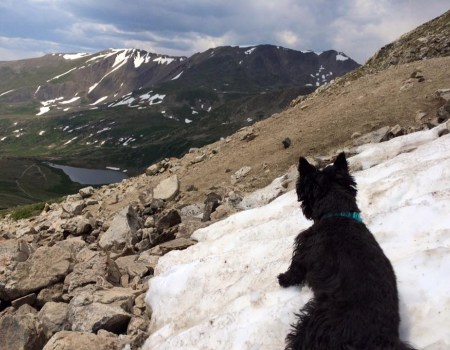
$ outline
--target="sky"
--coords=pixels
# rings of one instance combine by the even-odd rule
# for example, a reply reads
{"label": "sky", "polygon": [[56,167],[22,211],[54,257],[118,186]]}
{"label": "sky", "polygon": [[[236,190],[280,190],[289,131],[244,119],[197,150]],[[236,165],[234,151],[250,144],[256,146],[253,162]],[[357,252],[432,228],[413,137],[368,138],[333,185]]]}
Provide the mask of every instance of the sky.
{"label": "sky", "polygon": [[449,0],[233,0],[15,0],[0,0],[0,61],[36,57],[55,52],[96,52],[109,48],[137,48],[156,53],[180,56],[189,56],[216,46],[270,44],[300,50],[322,51],[332,49],[343,52],[362,64],[381,47],[421,24],[440,15],[450,9]]}

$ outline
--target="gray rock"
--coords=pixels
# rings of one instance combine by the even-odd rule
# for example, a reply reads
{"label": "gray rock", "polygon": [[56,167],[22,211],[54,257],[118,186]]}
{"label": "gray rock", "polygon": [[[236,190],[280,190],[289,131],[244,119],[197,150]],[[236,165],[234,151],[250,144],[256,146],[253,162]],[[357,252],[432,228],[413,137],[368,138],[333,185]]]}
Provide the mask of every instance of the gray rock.
{"label": "gray rock", "polygon": [[181,223],[181,217],[176,209],[172,209],[162,214],[161,215],[158,219],[156,226],[158,232],[163,232],[163,231]]}
{"label": "gray rock", "polygon": [[18,262],[23,262],[27,260],[31,254],[33,250],[29,244],[25,240],[19,239],[11,239],[7,240],[0,240],[0,261],[5,265],[9,264],[9,262],[17,261]]}
{"label": "gray rock", "polygon": [[160,182],[156,187],[153,192],[153,197],[156,199],[160,199],[165,201],[169,201],[175,198],[179,191],[179,180],[177,175],[174,175]]}
{"label": "gray rock", "polygon": [[99,286],[109,286],[110,283],[119,284],[121,274],[117,265],[106,253],[94,251],[84,248],[77,256],[78,263],[74,267],[69,279],[65,280],[65,287],[70,294],[76,289],[84,286],[88,284],[95,284]]}
{"label": "gray rock", "polygon": [[151,216],[150,216],[145,220],[144,227],[146,228],[150,228],[155,226],[155,221],[153,217]]}
{"label": "gray rock", "polygon": [[159,172],[162,167],[163,166],[159,163],[157,163],[150,166],[146,169],[146,175],[149,176],[153,176],[159,173]]}
{"label": "gray rock", "polygon": [[191,164],[195,164],[203,161],[206,159],[206,154],[204,153],[201,155],[196,157],[192,160],[190,162]]}
{"label": "gray rock", "polygon": [[231,176],[231,184],[234,185],[237,183],[250,172],[252,168],[248,166],[245,166],[243,167],[237,171],[236,172],[236,173]]}
{"label": "gray rock", "polygon": [[63,331],[55,334],[45,346],[43,350],[80,350],[78,349],[87,350],[123,350],[126,341],[115,337],[107,337],[86,332],[77,332]]}
{"label": "gray rock", "polygon": [[291,142],[292,143],[290,138],[285,138],[282,142],[285,149],[289,148],[291,146]]}
{"label": "gray rock", "polygon": [[100,238],[99,245],[104,249],[122,250],[126,246],[133,246],[137,241],[137,232],[142,226],[136,212],[131,205],[122,209],[119,213],[117,213],[108,229]]}
{"label": "gray rock", "polygon": [[79,195],[80,193],[81,198],[88,198],[92,196],[94,192],[94,188],[91,186],[87,187],[86,187],[79,190]]}
{"label": "gray rock", "polygon": [[42,349],[51,335],[41,323],[35,313],[36,312],[29,312],[28,308],[31,308],[27,305],[25,305],[20,308],[16,314],[8,313],[4,315],[0,318],[0,325],[1,335],[0,350],[35,350]]}
{"label": "gray rock", "polygon": [[13,301],[11,303],[12,306],[17,309],[21,307],[23,305],[33,305],[36,299],[36,294],[32,293],[32,294],[27,295],[20,298],[16,299]]}
{"label": "gray rock", "polygon": [[358,146],[369,143],[379,143],[386,135],[389,132],[390,128],[389,126],[385,126],[375,131],[362,136],[354,141],[354,146]]}
{"label": "gray rock", "polygon": [[438,122],[441,123],[442,123],[450,119],[450,101],[440,108],[439,109],[437,113]]}
{"label": "gray rock", "polygon": [[53,285],[41,290],[37,296],[36,301],[36,303],[35,301],[37,307],[41,307],[45,304],[49,302],[60,302],[62,301],[63,289],[63,283],[57,283]]}
{"label": "gray rock", "polygon": [[197,243],[197,242],[191,239],[183,238],[179,238],[174,240],[160,244],[159,246],[163,254],[165,254],[173,250],[183,250]]}
{"label": "gray rock", "polygon": [[47,302],[39,312],[38,317],[40,321],[47,329],[49,331],[54,334],[54,333],[71,329],[68,319],[68,313],[69,305],[65,303],[57,302]]}
{"label": "gray rock", "polygon": [[209,193],[205,201],[204,211],[202,219],[203,222],[209,221],[211,219],[211,215],[216,209],[220,204],[222,197],[218,194],[214,192],[210,192],[212,193]]}
{"label": "gray rock", "polygon": [[419,123],[423,122],[423,119],[428,116],[427,115],[427,114],[423,112],[418,112],[415,116],[415,121]]}
{"label": "gray rock", "polygon": [[74,263],[74,258],[70,251],[65,250],[56,246],[51,247],[42,247],[36,250],[27,261],[18,263],[14,270],[7,273],[0,281],[0,297],[7,301],[13,300],[44,288],[60,281],[72,270]]}
{"label": "gray rock", "polygon": [[86,331],[91,332],[96,332],[101,329],[118,334],[123,333],[126,329],[131,316],[130,312],[137,292],[128,288],[120,288],[116,287],[111,289],[95,291],[91,289],[87,289],[77,294],[71,301],[69,305],[69,321],[72,326],[72,330],[82,332]]}
{"label": "gray rock", "polygon": [[[139,255],[133,255],[129,256],[121,257],[115,261],[122,275],[126,274],[132,278],[136,276],[143,277],[149,272],[149,270],[146,263],[142,262],[138,262]],[[154,266],[153,265],[151,272],[152,274]]]}
{"label": "gray rock", "polygon": [[450,89],[440,89],[436,91],[437,96],[444,102],[449,102],[450,100]]}
{"label": "gray rock", "polygon": [[80,201],[68,202],[67,201],[62,204],[62,209],[69,214],[74,215],[80,215],[85,206],[86,206],[83,200],[78,200]]}
{"label": "gray rock", "polygon": [[205,205],[200,203],[196,203],[198,204],[194,204],[188,205],[184,207],[179,210],[181,218],[182,217],[191,217],[198,216],[202,215],[204,211]]}
{"label": "gray rock", "polygon": [[200,221],[202,220],[199,219],[195,220],[186,220],[181,223],[178,228],[178,231],[176,235],[176,238],[188,238],[198,229],[205,227],[205,226],[209,224]]}

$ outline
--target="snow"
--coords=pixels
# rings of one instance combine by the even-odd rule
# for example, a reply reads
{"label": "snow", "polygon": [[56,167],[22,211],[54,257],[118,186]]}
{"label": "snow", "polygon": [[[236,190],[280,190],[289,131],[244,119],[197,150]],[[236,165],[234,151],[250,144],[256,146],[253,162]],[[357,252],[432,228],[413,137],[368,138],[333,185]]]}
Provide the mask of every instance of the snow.
{"label": "snow", "polygon": [[163,56],[165,57],[159,57],[153,60],[153,62],[158,62],[158,64],[167,64],[165,63],[170,64],[173,60],[174,62],[174,58],[167,57]]}
{"label": "snow", "polygon": [[1,141],[3,141],[8,137],[4,136],[6,137],[2,137],[0,140]]}
{"label": "snow", "polygon": [[42,115],[46,113],[50,110],[50,107],[42,107],[41,106],[40,111],[37,115],[36,113],[37,116]]}
{"label": "snow", "polygon": [[70,110],[70,107],[63,109],[63,111],[67,111]]}
{"label": "snow", "polygon": [[38,86],[37,90],[35,92],[35,96],[39,90],[40,90],[41,86]]}
{"label": "snow", "polygon": [[99,134],[105,131],[111,130],[111,128],[110,127],[106,127],[102,129],[98,131],[97,130],[97,134]]}
{"label": "snow", "polygon": [[46,132],[43,130],[39,132],[39,136],[41,136]]}
{"label": "snow", "polygon": [[9,93],[15,90],[13,89],[14,90],[10,90],[0,94],[0,97]]}
{"label": "snow", "polygon": [[138,53],[137,51],[137,53],[134,60],[134,64],[135,68],[138,68],[143,62],[144,64],[145,58],[145,56],[141,56],[139,51]]}
{"label": "snow", "polygon": [[56,102],[57,101],[65,99],[63,98],[65,97],[60,97],[58,98],[57,98],[45,101],[41,101],[41,104],[45,107],[46,107],[51,104]]}
{"label": "snow", "polygon": [[48,80],[46,81],[49,82],[53,80],[58,79],[63,76],[79,68],[76,67],[62,74]]}
{"label": "snow", "polygon": [[212,107],[210,106],[207,110],[207,112],[210,112]]}
{"label": "snow", "polygon": [[120,171],[120,168],[108,166],[107,165],[106,169],[117,171]]}
{"label": "snow", "polygon": [[250,122],[254,119],[251,118],[247,118],[247,122]]}
{"label": "snow", "polygon": [[96,105],[101,102],[108,98],[108,96],[103,96],[105,97],[102,97],[93,103],[89,105],[92,105],[90,106]]}
{"label": "snow", "polygon": [[[276,276],[287,269],[292,253],[292,243],[297,234],[312,224],[303,217],[294,191],[290,191],[265,205],[255,204],[253,209],[242,211],[212,225],[198,230],[192,235],[199,243],[185,250],[171,252],[161,257],[155,269],[155,277],[151,279],[146,301],[153,310],[149,336],[143,349],[284,349],[284,339],[295,319],[295,314],[313,295],[308,288],[280,288]],[[349,159],[351,166],[364,164],[365,170],[354,173],[358,186],[358,200],[363,219],[393,264],[398,280],[401,320],[400,337],[421,349],[448,349],[450,345],[448,326],[450,322],[450,297],[448,290],[450,281],[450,134],[437,138],[432,130],[396,138],[388,142],[358,148],[359,155]],[[268,194],[281,184],[280,178],[278,183],[272,184],[265,190]]]}
{"label": "snow", "polygon": [[78,53],[74,54],[66,54],[62,57],[67,60],[72,60],[81,58],[86,57],[91,55],[92,54],[84,53]]}
{"label": "snow", "polygon": [[183,73],[185,71],[183,71],[181,72],[173,78],[170,80],[175,80],[179,78]]}
{"label": "snow", "polygon": [[337,54],[336,56],[336,60],[341,61],[349,60],[348,59],[348,57],[344,56],[341,54]]}
{"label": "snow", "polygon": [[74,102],[78,100],[79,99],[81,98],[79,97],[74,97],[71,99],[66,101],[62,101],[58,103],[61,104],[69,104]]}
{"label": "snow", "polygon": [[187,118],[185,118],[185,123],[188,124],[192,122],[193,121]]}
{"label": "snow", "polygon": [[70,143],[78,138],[77,136],[73,138],[64,143],[64,145],[70,144]]}
{"label": "snow", "polygon": [[192,112],[193,116],[194,114],[198,114],[198,112],[194,110]]}
{"label": "snow", "polygon": [[126,99],[118,102],[114,104],[109,105],[108,107],[116,107],[122,105],[129,105],[136,99],[132,97],[130,97]]}

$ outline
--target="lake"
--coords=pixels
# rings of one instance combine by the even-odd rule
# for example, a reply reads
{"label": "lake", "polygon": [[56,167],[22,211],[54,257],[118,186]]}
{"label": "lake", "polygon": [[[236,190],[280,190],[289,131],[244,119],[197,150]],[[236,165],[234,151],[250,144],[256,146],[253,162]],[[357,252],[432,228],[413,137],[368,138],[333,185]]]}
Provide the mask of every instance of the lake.
{"label": "lake", "polygon": [[112,170],[88,169],[56,164],[47,162],[44,163],[51,167],[63,170],[65,174],[67,174],[72,181],[82,184],[99,185],[121,182],[124,179],[129,179],[128,175],[124,172]]}

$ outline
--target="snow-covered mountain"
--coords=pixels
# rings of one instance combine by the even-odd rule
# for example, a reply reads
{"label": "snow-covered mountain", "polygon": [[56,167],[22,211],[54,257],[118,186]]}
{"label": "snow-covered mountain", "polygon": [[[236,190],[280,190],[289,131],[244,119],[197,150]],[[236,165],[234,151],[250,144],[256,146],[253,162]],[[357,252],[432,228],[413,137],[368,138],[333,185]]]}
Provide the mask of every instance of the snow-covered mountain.
{"label": "snow-covered mountain", "polygon": [[[287,269],[292,253],[292,246],[295,236],[312,224],[302,216],[294,190],[267,204],[262,199],[273,198],[279,191],[283,179],[278,179],[270,186],[248,199],[254,208],[231,216],[206,228],[198,230],[191,236],[200,243],[182,251],[173,251],[160,258],[145,301],[153,311],[151,323],[151,335],[144,346],[145,350],[164,349],[281,349],[296,313],[313,295],[308,288],[294,288],[282,289],[278,284],[276,276]],[[360,146],[356,151],[357,155],[348,160],[352,169],[362,169],[354,174],[359,188],[358,200],[364,221],[376,238],[393,264],[398,280],[402,324],[400,331],[402,339],[409,341],[421,349],[442,350],[450,348],[450,316],[448,287],[450,283],[450,135],[439,137],[450,125],[443,124],[431,130],[400,137],[384,143]]]}

